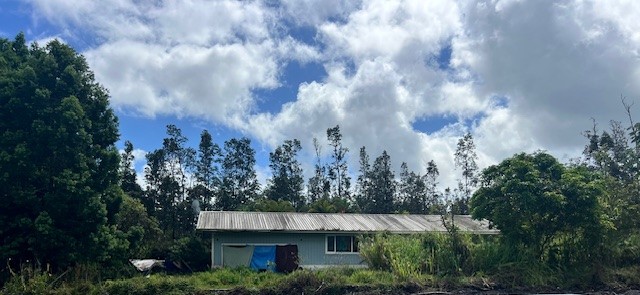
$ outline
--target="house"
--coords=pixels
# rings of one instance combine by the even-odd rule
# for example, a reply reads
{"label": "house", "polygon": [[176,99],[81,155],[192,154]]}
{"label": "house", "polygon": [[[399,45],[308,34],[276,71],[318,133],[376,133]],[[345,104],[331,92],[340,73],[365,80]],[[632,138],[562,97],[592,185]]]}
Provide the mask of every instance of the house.
{"label": "house", "polygon": [[[384,232],[404,234],[431,232],[446,232],[440,215],[380,214],[303,213],[282,212],[204,211],[199,214],[196,230],[211,233],[211,253],[212,267],[250,265],[255,268],[267,268],[270,258],[273,265],[275,252],[281,255],[282,249],[303,268],[319,268],[333,266],[365,267],[365,263],[359,254],[357,237],[362,234]],[[474,220],[468,215],[457,215],[454,222],[460,231],[477,234],[496,234],[498,230],[490,229],[487,222]]]}

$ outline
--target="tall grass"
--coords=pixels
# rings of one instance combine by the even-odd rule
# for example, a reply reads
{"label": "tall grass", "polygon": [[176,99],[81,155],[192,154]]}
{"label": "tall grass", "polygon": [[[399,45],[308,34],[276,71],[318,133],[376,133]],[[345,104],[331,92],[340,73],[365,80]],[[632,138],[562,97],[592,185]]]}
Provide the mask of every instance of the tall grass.
{"label": "tall grass", "polygon": [[458,246],[451,246],[455,244],[450,235],[441,233],[431,233],[420,235],[397,235],[379,234],[363,238],[360,247],[360,252],[365,261],[374,269],[391,271],[401,279],[405,279],[418,276],[421,274],[442,275],[461,273],[466,265],[469,264],[469,253],[470,238],[463,235],[459,236]]}

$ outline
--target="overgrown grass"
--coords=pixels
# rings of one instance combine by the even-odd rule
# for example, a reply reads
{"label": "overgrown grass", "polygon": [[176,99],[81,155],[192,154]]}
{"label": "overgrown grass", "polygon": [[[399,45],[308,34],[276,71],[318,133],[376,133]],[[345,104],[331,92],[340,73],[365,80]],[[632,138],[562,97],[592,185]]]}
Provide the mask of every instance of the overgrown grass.
{"label": "overgrown grass", "polygon": [[[53,276],[41,271],[26,270],[21,274],[15,276],[3,286],[0,294],[100,295],[111,295],[130,294],[134,295],[169,294],[179,295],[188,294],[342,294],[352,292],[368,292],[372,294],[399,293],[414,293],[420,290],[454,290],[458,289],[487,290],[494,288],[505,290],[546,290],[563,286],[560,278],[551,270],[521,263],[503,264],[494,275],[479,272],[472,275],[433,275],[421,273],[405,277],[389,271],[368,269],[334,268],[315,271],[300,270],[287,275],[269,272],[256,272],[246,268],[213,270],[186,275],[177,275],[155,274],[148,276],[139,275],[129,278],[90,283],[86,281],[69,282],[58,280]],[[637,275],[640,271],[640,267],[636,266],[606,271],[608,284],[604,288],[613,289],[623,289],[631,287],[640,287],[640,280]],[[575,289],[575,286],[566,286],[566,290]]]}
{"label": "overgrown grass", "polygon": [[504,246],[497,236],[480,236],[441,234],[431,234],[406,236],[382,234],[363,238],[360,246],[361,254],[371,267],[367,269],[345,268],[333,268],[314,271],[300,270],[287,275],[270,272],[256,272],[248,268],[220,269],[184,275],[153,274],[149,276],[136,274],[126,278],[104,280],[95,266],[80,266],[61,274],[53,275],[45,271],[28,267],[13,271],[11,279],[2,286],[0,294],[102,295],[193,294],[336,294],[364,292],[374,294],[397,293],[415,293],[421,290],[454,290],[458,289],[532,291],[583,290],[596,288],[613,289],[640,288],[640,268],[637,264],[611,269],[572,268],[568,269],[551,266],[525,250]]}

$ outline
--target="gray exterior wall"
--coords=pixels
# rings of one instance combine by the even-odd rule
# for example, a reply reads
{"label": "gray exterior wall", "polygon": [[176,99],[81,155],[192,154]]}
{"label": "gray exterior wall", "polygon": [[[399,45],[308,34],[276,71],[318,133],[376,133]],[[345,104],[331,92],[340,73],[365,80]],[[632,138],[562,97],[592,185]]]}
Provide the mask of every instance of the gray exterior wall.
{"label": "gray exterior wall", "polygon": [[213,266],[222,266],[222,244],[250,245],[273,245],[294,244],[298,246],[299,265],[304,268],[311,268],[340,265],[361,266],[365,266],[366,264],[358,253],[337,254],[331,253],[326,253],[326,242],[325,237],[328,235],[349,235],[349,233],[288,233],[266,232],[217,232],[213,233],[212,252]]}

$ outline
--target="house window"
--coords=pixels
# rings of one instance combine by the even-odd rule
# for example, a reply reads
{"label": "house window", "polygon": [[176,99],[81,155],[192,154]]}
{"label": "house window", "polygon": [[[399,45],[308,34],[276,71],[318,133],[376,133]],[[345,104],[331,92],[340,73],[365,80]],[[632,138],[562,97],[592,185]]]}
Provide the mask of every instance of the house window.
{"label": "house window", "polygon": [[358,253],[358,241],[356,236],[350,235],[326,235],[326,253]]}

